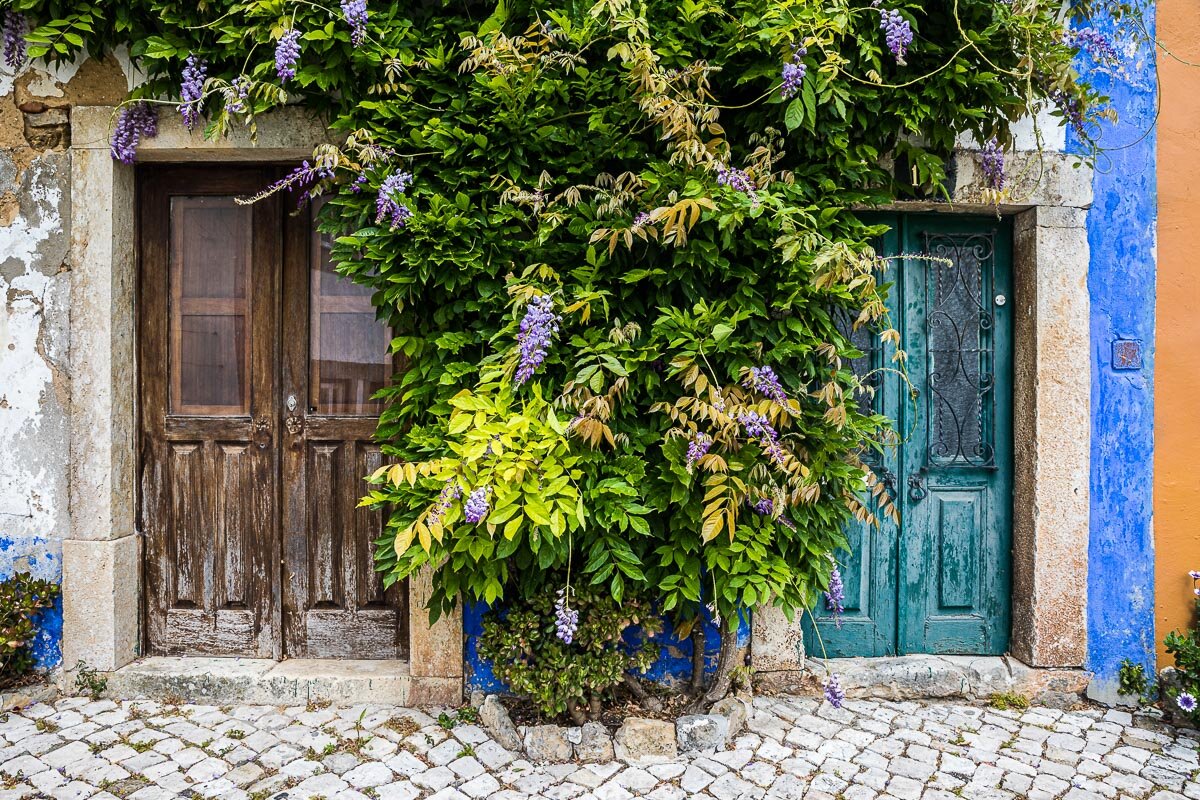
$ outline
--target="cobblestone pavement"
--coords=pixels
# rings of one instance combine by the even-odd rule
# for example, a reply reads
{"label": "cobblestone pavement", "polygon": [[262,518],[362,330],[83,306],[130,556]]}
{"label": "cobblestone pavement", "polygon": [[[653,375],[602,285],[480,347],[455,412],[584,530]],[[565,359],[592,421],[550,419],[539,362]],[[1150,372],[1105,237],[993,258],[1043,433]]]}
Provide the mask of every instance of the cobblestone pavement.
{"label": "cobblestone pavement", "polygon": [[1175,730],[1149,717],[1095,709],[1068,713],[1040,707],[1017,713],[964,704],[849,701],[841,711],[801,698],[756,698],[748,728],[723,751],[685,754],[668,763],[638,767],[619,763],[534,765],[501,748],[480,727],[413,710],[381,707],[348,708],[178,705],[69,699],[0,716],[0,798],[75,798],[154,800],[182,797],[354,800],[475,799],[619,800],[625,798],[728,800],[763,797],[928,800],[1015,798],[1109,798],[1200,799],[1196,733]]}

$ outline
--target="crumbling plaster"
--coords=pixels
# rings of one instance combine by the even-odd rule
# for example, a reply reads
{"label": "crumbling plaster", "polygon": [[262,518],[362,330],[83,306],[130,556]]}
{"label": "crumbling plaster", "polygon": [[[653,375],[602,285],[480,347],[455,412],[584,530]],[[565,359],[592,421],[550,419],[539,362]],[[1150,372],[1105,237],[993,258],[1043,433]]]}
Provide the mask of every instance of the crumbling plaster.
{"label": "crumbling plaster", "polygon": [[[72,64],[52,72],[31,68],[19,76],[0,72],[0,455],[0,578],[22,570],[56,581],[61,579],[62,543],[70,534],[69,484],[71,386],[68,367],[71,298],[70,231],[70,169],[68,109],[79,97],[97,97],[100,76],[112,67],[97,63],[84,68]],[[60,606],[45,616],[36,652],[41,667],[52,668],[59,662],[58,638],[62,619]]]}

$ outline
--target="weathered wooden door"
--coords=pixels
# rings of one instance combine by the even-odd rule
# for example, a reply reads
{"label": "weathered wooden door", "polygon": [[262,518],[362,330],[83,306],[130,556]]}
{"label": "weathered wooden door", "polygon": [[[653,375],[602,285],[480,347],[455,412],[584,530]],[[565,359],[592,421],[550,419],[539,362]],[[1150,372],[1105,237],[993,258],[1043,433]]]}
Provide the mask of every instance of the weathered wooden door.
{"label": "weathered wooden door", "polygon": [[406,651],[405,591],[401,585],[385,592],[372,567],[371,548],[381,529],[381,516],[355,508],[366,487],[362,478],[379,464],[379,450],[371,441],[379,410],[370,395],[390,377],[386,328],[376,322],[369,295],[331,270],[326,241],[314,231],[309,211],[289,214],[295,200],[284,195],[244,206],[235,200],[254,194],[279,176],[274,168],[147,168],[140,176],[141,299],[140,316],[141,430],[141,526],[146,535],[147,646],[155,654],[379,658],[400,658]]}
{"label": "weathered wooden door", "polygon": [[146,537],[145,570],[149,651],[160,654],[250,655],[270,658],[281,655],[279,628],[277,365],[280,239],[276,232],[282,212],[277,198],[250,207],[236,204],[235,197],[254,193],[271,180],[268,170],[224,172],[196,168],[149,172],[141,184],[141,306],[140,310],[142,529]]}
{"label": "weathered wooden door", "polygon": [[382,534],[383,514],[356,507],[367,487],[362,479],[381,465],[380,450],[372,440],[381,407],[371,396],[390,379],[389,330],[377,321],[370,290],[336,274],[329,258],[329,238],[315,231],[305,214],[288,219],[285,288],[283,387],[284,560],[287,575],[284,598],[284,630],[288,652],[296,657],[400,658],[406,642],[405,586],[397,583],[386,591],[373,567],[373,542]]}
{"label": "weathered wooden door", "polygon": [[[1011,230],[999,220],[927,215],[896,215],[885,220],[893,227],[877,246],[883,254],[910,256],[892,261],[884,278],[893,282],[891,301],[908,358],[908,383],[893,373],[876,372],[875,408],[895,419],[904,441],[877,460],[874,467],[892,487],[902,517],[898,526],[886,520],[878,529],[855,523],[847,530],[853,552],[840,554],[847,596],[841,629],[836,626],[824,606],[818,609],[817,631],[807,627],[809,653],[836,656],[873,656],[912,653],[999,654],[1007,649],[1010,624],[1010,589],[1012,474],[1011,385],[1012,368],[1011,271]],[[892,353],[865,347],[857,369],[865,373],[889,365]]]}

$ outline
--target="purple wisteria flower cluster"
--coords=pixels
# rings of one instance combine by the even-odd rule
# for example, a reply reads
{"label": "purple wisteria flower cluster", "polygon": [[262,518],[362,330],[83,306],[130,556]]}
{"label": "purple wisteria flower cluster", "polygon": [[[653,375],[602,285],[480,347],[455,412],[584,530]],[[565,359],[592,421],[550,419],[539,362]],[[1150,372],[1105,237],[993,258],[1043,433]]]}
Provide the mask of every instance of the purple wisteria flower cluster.
{"label": "purple wisteria flower cluster", "polygon": [[840,679],[835,675],[831,674],[828,678],[824,686],[824,691],[825,699],[835,708],[841,708],[845,700],[845,693],[843,689],[840,685]]}
{"label": "purple wisteria flower cluster", "polygon": [[403,196],[413,180],[412,174],[405,171],[396,171],[389,175],[380,186],[376,201],[376,223],[387,220],[391,229],[405,226],[407,222],[413,215],[410,209],[403,202]]}
{"label": "purple wisteria flower cluster", "polygon": [[26,58],[26,41],[25,36],[28,30],[27,20],[23,14],[9,10],[4,13],[3,24],[3,53],[4,63],[11,69],[15,70],[23,66]]}
{"label": "purple wisteria flower cluster", "polygon": [[557,591],[557,599],[555,605],[555,618],[556,636],[566,644],[571,644],[578,629],[579,614],[577,610],[571,609],[568,604],[568,593],[564,588]]}
{"label": "purple wisteria flower cluster", "polygon": [[706,455],[713,442],[712,436],[702,433],[695,433],[690,440],[686,455],[686,466],[688,471],[691,472],[697,462]]}
{"label": "purple wisteria flower cluster", "polygon": [[756,184],[746,171],[726,165],[719,165],[717,171],[717,183],[722,186],[726,186],[737,192],[745,194],[756,200]]}
{"label": "purple wisteria flower cluster", "polygon": [[778,434],[765,417],[757,412],[750,411],[739,414],[738,421],[742,426],[747,438],[758,440],[763,451],[776,466],[781,468],[785,467],[785,453],[778,440]]}
{"label": "purple wisteria flower cluster", "polygon": [[774,510],[774,501],[770,498],[766,497],[762,497],[753,504],[753,510],[761,516],[769,516],[773,514]]}
{"label": "purple wisteria flower cluster", "polygon": [[484,485],[474,489],[464,503],[464,519],[471,524],[477,524],[485,519],[490,509],[490,486]]}
{"label": "purple wisteria flower cluster", "polygon": [[1004,188],[1006,181],[1004,154],[996,137],[992,137],[985,144],[981,154],[981,168],[988,188],[999,191]]}
{"label": "purple wisteria flower cluster", "polygon": [[770,366],[751,367],[746,376],[744,383],[747,389],[755,390],[766,396],[779,405],[786,407],[788,403],[788,398],[776,374]]}
{"label": "purple wisteria flower cluster", "polygon": [[797,95],[801,88],[807,69],[802,59],[807,53],[807,49],[802,46],[798,46],[793,49],[793,55],[791,60],[782,66],[782,77],[781,96],[785,99],[789,99]]}
{"label": "purple wisteria flower cluster", "polygon": [[831,572],[830,580],[828,588],[824,595],[827,610],[833,613],[836,627],[840,629],[842,625],[841,616],[844,612],[844,585],[838,568],[834,566]]}
{"label": "purple wisteria flower cluster", "polygon": [[773,440],[777,439],[777,433],[764,416],[754,411],[748,411],[739,414],[738,420],[748,438],[762,440]]}
{"label": "purple wisteria flower cluster", "polygon": [[244,114],[248,112],[247,102],[251,80],[246,76],[242,75],[234,79],[225,93],[225,111],[231,114]]}
{"label": "purple wisteria flower cluster", "polygon": [[651,221],[651,214],[648,212],[640,212],[635,218],[632,224],[632,228],[636,229],[640,229],[642,228]]}
{"label": "purple wisteria flower cluster", "polygon": [[1060,89],[1054,89],[1050,96],[1052,100],[1064,118],[1072,127],[1080,138],[1087,138],[1084,122],[1083,111],[1078,98]]}
{"label": "purple wisteria flower cluster", "polygon": [[131,164],[135,162],[137,146],[143,138],[153,138],[157,133],[157,113],[153,106],[143,101],[128,103],[121,110],[110,143],[110,152],[113,159],[125,164]]}
{"label": "purple wisteria flower cluster", "polygon": [[186,128],[190,130],[200,121],[204,85],[207,75],[207,65],[205,61],[192,54],[187,57],[183,72],[180,92],[181,102],[179,109]]}
{"label": "purple wisteria flower cluster", "polygon": [[1111,66],[1120,63],[1122,58],[1112,39],[1099,30],[1089,26],[1078,30],[1067,28],[1063,33],[1063,43],[1077,50],[1085,52],[1098,64]]}
{"label": "purple wisteria flower cluster", "polygon": [[461,496],[461,489],[456,478],[451,478],[444,485],[435,504],[426,521],[427,527],[439,524],[455,501]]}
{"label": "purple wisteria flower cluster", "polygon": [[529,380],[544,361],[550,341],[558,332],[560,319],[554,310],[554,300],[548,295],[537,295],[530,300],[521,323],[517,341],[519,349],[519,361],[514,380],[519,385]]}
{"label": "purple wisteria flower cluster", "polygon": [[256,202],[280,191],[287,190],[298,192],[297,207],[301,206],[308,198],[308,189],[321,180],[332,179],[335,174],[333,168],[327,164],[319,163],[311,164],[306,160],[282,178],[272,183],[268,187],[251,198],[251,202]]}
{"label": "purple wisteria flower cluster", "polygon": [[361,45],[365,39],[367,31],[368,13],[366,0],[341,0],[341,7],[345,20],[352,27],[351,38],[352,44],[357,47]]}
{"label": "purple wisteria flower cluster", "polygon": [[296,72],[295,67],[301,53],[299,41],[302,33],[294,28],[290,28],[281,35],[277,43],[275,53],[275,63],[277,74],[282,82],[286,82],[295,77]]}
{"label": "purple wisteria flower cluster", "polygon": [[[886,45],[895,58],[897,63],[902,66],[906,65],[905,57],[908,49],[913,40],[913,34],[910,23],[896,9],[881,9],[881,15],[880,28],[885,34]],[[872,5],[877,8],[880,4],[880,0],[874,0]]]}

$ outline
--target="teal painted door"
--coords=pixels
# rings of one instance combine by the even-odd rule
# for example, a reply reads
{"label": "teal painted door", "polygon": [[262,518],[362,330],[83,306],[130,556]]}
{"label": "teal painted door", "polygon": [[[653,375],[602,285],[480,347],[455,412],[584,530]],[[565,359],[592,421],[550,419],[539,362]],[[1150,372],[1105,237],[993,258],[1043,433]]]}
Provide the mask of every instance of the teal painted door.
{"label": "teal painted door", "polygon": [[1011,228],[1001,220],[939,215],[894,215],[884,219],[893,229],[876,244],[882,255],[906,257],[890,261],[883,279],[892,284],[890,302],[907,356],[908,381],[891,371],[893,353],[862,331],[853,337],[865,355],[854,364],[855,371],[871,375],[876,394],[863,400],[894,420],[902,442],[874,459],[872,466],[890,487],[900,513],[899,524],[886,519],[877,527],[854,522],[846,529],[851,551],[839,554],[846,596],[840,628],[820,603],[815,627],[806,623],[806,644],[812,656],[878,656],[913,653],[1000,654],[1007,650],[1010,622],[1010,573],[1012,474],[1011,384],[1012,380]]}

